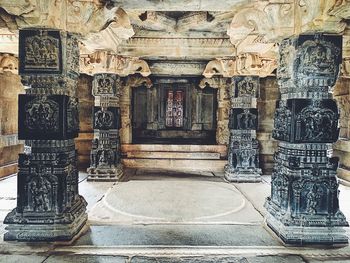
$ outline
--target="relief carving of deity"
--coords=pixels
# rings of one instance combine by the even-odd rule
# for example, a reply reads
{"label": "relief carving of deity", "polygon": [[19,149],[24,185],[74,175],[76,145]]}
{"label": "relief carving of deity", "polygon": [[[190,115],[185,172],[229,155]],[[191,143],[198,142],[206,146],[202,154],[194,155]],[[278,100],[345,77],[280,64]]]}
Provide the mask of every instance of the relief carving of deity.
{"label": "relief carving of deity", "polygon": [[243,113],[238,114],[237,117],[237,128],[240,129],[255,129],[256,123],[256,115],[250,113],[249,109],[244,109]]}
{"label": "relief carving of deity", "polygon": [[301,123],[301,127],[298,127],[298,133],[300,133],[302,139],[309,140],[320,141],[324,139],[328,139],[332,137],[333,132],[337,125],[338,118],[336,113],[329,109],[323,107],[319,101],[315,101],[312,105],[303,109],[299,114],[297,118],[299,123]]}
{"label": "relief carving of deity", "polygon": [[44,95],[44,97],[37,98],[31,101],[25,105],[25,111],[26,115],[25,122],[27,128],[31,130],[35,130],[55,132],[59,129],[58,123],[59,119],[59,106],[57,102],[48,99]]}
{"label": "relief carving of deity", "polygon": [[107,110],[100,110],[95,113],[95,127],[99,129],[108,129],[112,127],[113,123],[113,116],[114,116],[112,112]]}
{"label": "relief carving of deity", "polygon": [[38,69],[53,70],[59,70],[60,66],[59,57],[59,39],[46,35],[39,35],[41,36],[36,35],[36,36],[27,37],[25,41],[25,56],[24,60],[25,69],[30,70]]}
{"label": "relief carving of deity", "polygon": [[310,40],[305,42],[300,49],[298,56],[299,65],[296,72],[297,76],[301,76],[299,74],[306,76],[319,76],[328,78],[335,79],[338,73],[339,68],[338,67],[337,61],[340,54],[340,49],[334,46],[331,42],[327,42],[322,40],[318,40],[312,41]]}
{"label": "relief carving of deity", "polygon": [[99,76],[96,80],[94,90],[94,95],[113,95],[114,93],[113,87],[114,85],[114,81],[112,78],[102,75],[103,76]]}
{"label": "relief carving of deity", "polygon": [[237,84],[238,88],[238,97],[256,97],[257,87],[256,83],[254,82],[253,82],[252,78],[247,77],[242,80]]}
{"label": "relief carving of deity", "polygon": [[31,181],[29,185],[33,203],[33,210],[42,212],[50,210],[50,201],[49,197],[51,188],[51,184],[50,183],[45,177],[37,177]]}

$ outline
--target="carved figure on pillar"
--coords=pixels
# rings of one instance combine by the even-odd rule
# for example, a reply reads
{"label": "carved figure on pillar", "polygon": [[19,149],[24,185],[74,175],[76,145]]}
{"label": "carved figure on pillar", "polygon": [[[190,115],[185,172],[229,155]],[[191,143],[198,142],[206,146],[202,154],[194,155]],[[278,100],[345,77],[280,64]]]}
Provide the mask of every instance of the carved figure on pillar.
{"label": "carved figure on pillar", "polygon": [[92,144],[90,167],[87,169],[89,181],[116,181],[123,175],[123,168],[121,162],[121,157],[120,148],[121,150],[119,131],[121,127],[121,114],[119,105],[119,101],[121,94],[122,83],[120,77],[115,74],[109,73],[99,73],[94,75],[92,91],[93,95],[95,98],[95,104],[93,117],[94,137]]}
{"label": "carved figure on pillar", "polygon": [[230,91],[231,101],[231,106],[229,119],[230,139],[228,147],[228,163],[225,167],[225,179],[231,182],[260,182],[262,172],[259,166],[259,144],[256,138],[256,133],[258,116],[258,112],[256,108],[256,102],[259,86],[259,76],[241,76],[232,78],[232,87]]}
{"label": "carved figure on pillar", "polygon": [[339,133],[338,121],[339,115],[336,101],[332,99],[330,88],[335,85],[338,76],[341,59],[342,36],[326,35],[299,35],[301,36],[283,40],[280,46],[280,58],[278,72],[278,78],[281,94],[281,100],[277,102],[274,123],[273,138],[280,141],[277,152],[274,157],[275,161],[271,184],[271,196],[267,198],[265,205],[267,209],[266,223],[285,243],[301,245],[310,244],[321,244],[330,245],[348,243],[348,238],[343,228],[348,226],[345,216],[339,209],[337,170],[338,164],[338,158],[331,156],[333,143],[337,141]]}
{"label": "carved figure on pillar", "polygon": [[78,41],[75,35],[63,31],[50,29],[24,29],[19,31],[19,73],[26,88],[26,94],[19,95],[19,139],[25,140],[27,151],[19,155],[18,190],[17,207],[6,216],[4,223],[8,225],[4,236],[4,240],[31,241],[52,241],[71,240],[81,232],[87,220],[86,207],[86,202],[83,197],[79,195],[78,186],[77,154],[75,148],[74,138],[78,135],[79,125],[78,102],[75,94],[77,81],[79,74],[79,65],[78,61],[79,53]]}

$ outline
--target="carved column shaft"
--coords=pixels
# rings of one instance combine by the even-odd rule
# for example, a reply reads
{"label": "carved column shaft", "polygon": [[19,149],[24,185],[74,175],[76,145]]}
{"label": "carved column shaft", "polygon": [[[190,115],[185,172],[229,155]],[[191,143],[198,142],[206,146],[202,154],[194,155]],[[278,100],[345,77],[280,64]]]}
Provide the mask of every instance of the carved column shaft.
{"label": "carved column shaft", "polygon": [[100,73],[94,75],[94,78],[92,88],[92,94],[95,98],[95,104],[93,116],[94,139],[92,143],[91,158],[90,166],[87,171],[89,175],[87,180],[98,181],[117,181],[122,176],[123,172],[121,161],[121,148],[119,130],[121,127],[121,115],[119,102],[120,102],[122,84],[119,76],[111,73]]}
{"label": "carved column shaft", "polygon": [[18,190],[17,207],[5,217],[4,223],[8,225],[4,240],[32,241],[45,241],[70,240],[79,233],[87,219],[85,199],[79,195],[78,186],[77,154],[75,148],[74,138],[78,135],[79,125],[78,102],[75,92],[79,73],[79,54],[78,41],[75,35],[63,31],[47,29],[26,29],[19,32],[19,73],[26,88],[26,94],[19,95],[19,139],[25,140],[25,152],[19,155]]}
{"label": "carved column shaft", "polygon": [[258,123],[257,98],[259,87],[259,76],[241,76],[232,78],[232,87],[230,91],[231,105],[229,121],[230,137],[228,148],[228,163],[225,167],[225,177],[228,181],[235,182],[260,182],[262,172],[259,166],[259,144],[256,138],[256,131]]}
{"label": "carved column shaft", "polygon": [[349,225],[339,208],[337,172],[338,158],[332,157],[332,143],[337,141],[339,133],[338,122],[339,116],[336,101],[331,98],[330,87],[334,86],[339,72],[339,66],[341,62],[341,53],[342,41],[341,36],[321,35],[300,35],[300,36],[282,41],[280,48],[280,56],[278,72],[278,78],[281,94],[281,99],[277,104],[274,122],[273,138],[280,141],[278,149],[275,155],[275,164],[272,176],[271,189],[271,196],[267,198],[265,205],[268,211],[266,218],[267,225],[275,231],[285,243],[302,245],[307,244],[328,244],[347,243],[348,239],[342,227]]}

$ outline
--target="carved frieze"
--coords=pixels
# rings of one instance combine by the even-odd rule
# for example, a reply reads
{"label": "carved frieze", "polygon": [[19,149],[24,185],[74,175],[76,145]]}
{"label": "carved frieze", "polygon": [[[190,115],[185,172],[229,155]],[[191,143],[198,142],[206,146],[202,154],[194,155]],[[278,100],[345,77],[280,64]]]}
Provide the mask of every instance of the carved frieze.
{"label": "carved frieze", "polygon": [[290,99],[285,102],[283,101],[277,101],[274,125],[273,138],[284,141],[287,141],[293,143],[319,142],[330,143],[335,142],[338,138],[339,133],[338,122],[339,115],[335,100],[330,99],[326,100],[296,99]]}
{"label": "carved frieze", "polygon": [[138,73],[145,77],[151,74],[150,69],[146,61],[140,59],[135,57],[125,57],[113,54],[106,51],[98,51],[91,54],[82,54],[80,57],[80,72],[85,74],[92,75],[99,73],[109,73],[116,74],[120,76],[126,76]]}

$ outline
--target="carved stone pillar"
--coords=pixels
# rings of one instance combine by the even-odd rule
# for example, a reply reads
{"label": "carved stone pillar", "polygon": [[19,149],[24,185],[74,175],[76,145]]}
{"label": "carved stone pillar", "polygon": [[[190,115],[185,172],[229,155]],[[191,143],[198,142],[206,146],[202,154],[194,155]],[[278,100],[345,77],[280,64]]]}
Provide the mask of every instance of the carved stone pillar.
{"label": "carved stone pillar", "polygon": [[122,84],[119,76],[111,73],[99,73],[94,75],[92,90],[92,93],[95,98],[95,104],[93,117],[94,137],[92,144],[90,166],[87,171],[89,181],[117,181],[122,176],[123,172],[121,161],[121,145],[120,141],[119,130],[121,127],[121,113],[119,104],[121,95]]}
{"label": "carved stone pillar", "polygon": [[25,29],[19,31],[19,73],[26,88],[26,94],[19,95],[19,139],[25,140],[25,152],[19,155],[18,190],[17,207],[6,216],[4,223],[7,224],[4,240],[33,241],[47,241],[70,240],[79,233],[87,221],[86,202],[79,194],[78,187],[77,155],[75,148],[74,138],[78,135],[79,124],[78,103],[75,92],[79,73],[79,51],[77,37],[73,34],[55,29]]}
{"label": "carved stone pillar", "polygon": [[275,156],[275,163],[271,185],[271,196],[267,198],[265,205],[267,210],[266,219],[267,225],[286,243],[301,245],[308,244],[330,244],[348,243],[348,239],[342,227],[348,226],[345,216],[339,209],[338,191],[338,182],[336,172],[338,164],[338,158],[332,156],[332,143],[337,141],[339,132],[338,123],[339,116],[336,101],[331,98],[330,87],[334,86],[338,76],[341,59],[342,40],[341,36],[327,35],[300,35],[300,36],[282,41],[280,48],[280,58],[278,72],[278,78],[281,94],[281,100],[277,102],[274,124],[273,138],[279,140],[279,146]]}
{"label": "carved stone pillar", "polygon": [[225,179],[231,182],[260,182],[262,172],[259,166],[259,144],[256,138],[256,132],[258,121],[257,101],[256,100],[259,88],[259,76],[240,76],[232,78],[232,87],[230,91],[231,105],[229,120],[230,138],[228,148],[228,163],[225,167]]}

